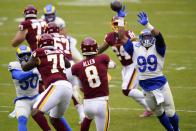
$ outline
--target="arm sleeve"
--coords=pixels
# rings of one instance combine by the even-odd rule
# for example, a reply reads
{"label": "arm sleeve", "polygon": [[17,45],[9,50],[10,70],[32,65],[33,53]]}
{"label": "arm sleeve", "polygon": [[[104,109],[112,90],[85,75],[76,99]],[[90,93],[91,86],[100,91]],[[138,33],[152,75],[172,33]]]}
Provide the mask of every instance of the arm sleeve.
{"label": "arm sleeve", "polygon": [[134,49],[133,48],[133,44],[129,38],[128,40],[123,46],[125,50],[128,54],[132,56],[133,54]]}
{"label": "arm sleeve", "polygon": [[164,57],[166,49],[166,45],[161,33],[159,33],[156,37],[155,35],[156,41],[156,49],[159,54],[163,57]]}
{"label": "arm sleeve", "polygon": [[17,70],[15,69],[11,71],[12,77],[14,79],[21,81],[25,80],[33,76],[34,75],[32,71],[24,72],[21,70]]}

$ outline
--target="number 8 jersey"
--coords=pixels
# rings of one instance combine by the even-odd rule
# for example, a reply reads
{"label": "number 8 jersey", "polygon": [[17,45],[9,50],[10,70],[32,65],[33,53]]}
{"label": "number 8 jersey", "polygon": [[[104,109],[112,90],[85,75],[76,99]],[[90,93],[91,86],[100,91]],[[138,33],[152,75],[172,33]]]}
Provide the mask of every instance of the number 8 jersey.
{"label": "number 8 jersey", "polygon": [[74,64],[71,69],[72,70],[72,74],[76,76],[80,79],[82,86],[82,87],[84,94],[84,99],[89,99],[99,97],[108,96],[109,94],[108,81],[107,74],[108,66],[110,59],[107,55],[103,54],[93,57],[87,58],[78,63]]}

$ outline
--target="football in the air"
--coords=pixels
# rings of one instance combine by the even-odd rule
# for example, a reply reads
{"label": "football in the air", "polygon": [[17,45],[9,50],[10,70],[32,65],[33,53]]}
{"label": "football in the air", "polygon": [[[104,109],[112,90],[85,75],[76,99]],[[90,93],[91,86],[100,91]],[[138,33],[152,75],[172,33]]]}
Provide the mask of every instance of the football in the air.
{"label": "football in the air", "polygon": [[112,2],[111,3],[110,5],[112,10],[116,12],[119,12],[120,11],[122,7],[122,3],[118,0],[116,0]]}

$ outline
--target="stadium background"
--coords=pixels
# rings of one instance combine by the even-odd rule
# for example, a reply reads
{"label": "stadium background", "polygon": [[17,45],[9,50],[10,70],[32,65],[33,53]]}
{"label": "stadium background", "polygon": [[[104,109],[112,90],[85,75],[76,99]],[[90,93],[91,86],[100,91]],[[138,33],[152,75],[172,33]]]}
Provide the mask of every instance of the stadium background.
{"label": "stadium background", "polygon": [[[139,11],[143,10],[148,12],[151,24],[157,27],[164,35],[167,46],[167,51],[164,72],[168,78],[175,102],[176,109],[180,117],[180,123],[181,131],[196,131],[196,71],[195,67],[196,61],[196,48],[195,44],[196,38],[196,0],[124,0],[123,2],[126,6],[128,13],[126,20],[130,29],[132,29],[137,35],[143,27],[136,22],[138,10]],[[63,18],[66,22],[69,33],[78,39],[78,48],[81,40],[86,36],[92,36],[101,44],[103,41],[105,34],[111,30],[110,21],[114,13],[110,9],[109,4],[112,0],[41,0],[1,0],[0,3],[0,131],[13,131],[17,130],[17,123],[16,119],[10,119],[6,116],[14,109],[13,100],[15,97],[15,90],[9,73],[7,70],[7,64],[11,61],[15,60],[15,49],[11,47],[11,40],[17,30],[18,25],[17,18],[23,17],[22,15],[24,8],[27,4],[32,4],[36,6],[39,12],[39,17],[43,13],[42,9],[46,4],[51,3],[55,5],[57,10],[57,15]],[[115,55],[110,49],[106,53],[110,55],[118,64],[117,69],[109,71],[112,77],[112,81],[110,83],[110,100],[111,114],[110,131],[160,131],[164,130],[155,117],[155,116],[148,118],[139,118],[138,115],[143,112],[142,107],[137,104],[132,100],[122,95],[121,90],[121,67]],[[79,130],[78,120],[79,121],[78,115],[71,101],[71,104],[65,116],[74,131]],[[29,131],[38,131],[40,130],[34,121],[30,118],[28,125]],[[93,124],[90,129],[91,131],[95,131],[95,125]]]}

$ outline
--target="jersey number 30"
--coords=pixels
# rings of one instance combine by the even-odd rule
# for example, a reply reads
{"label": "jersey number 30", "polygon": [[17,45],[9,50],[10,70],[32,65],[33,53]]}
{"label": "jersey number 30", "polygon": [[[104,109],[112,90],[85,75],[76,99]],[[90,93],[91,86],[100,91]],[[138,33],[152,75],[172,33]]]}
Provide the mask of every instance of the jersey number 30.
{"label": "jersey number 30", "polygon": [[94,65],[87,67],[85,70],[86,75],[88,80],[89,86],[92,88],[96,88],[100,86],[101,84],[100,78],[99,78],[96,66],[92,66]]}

